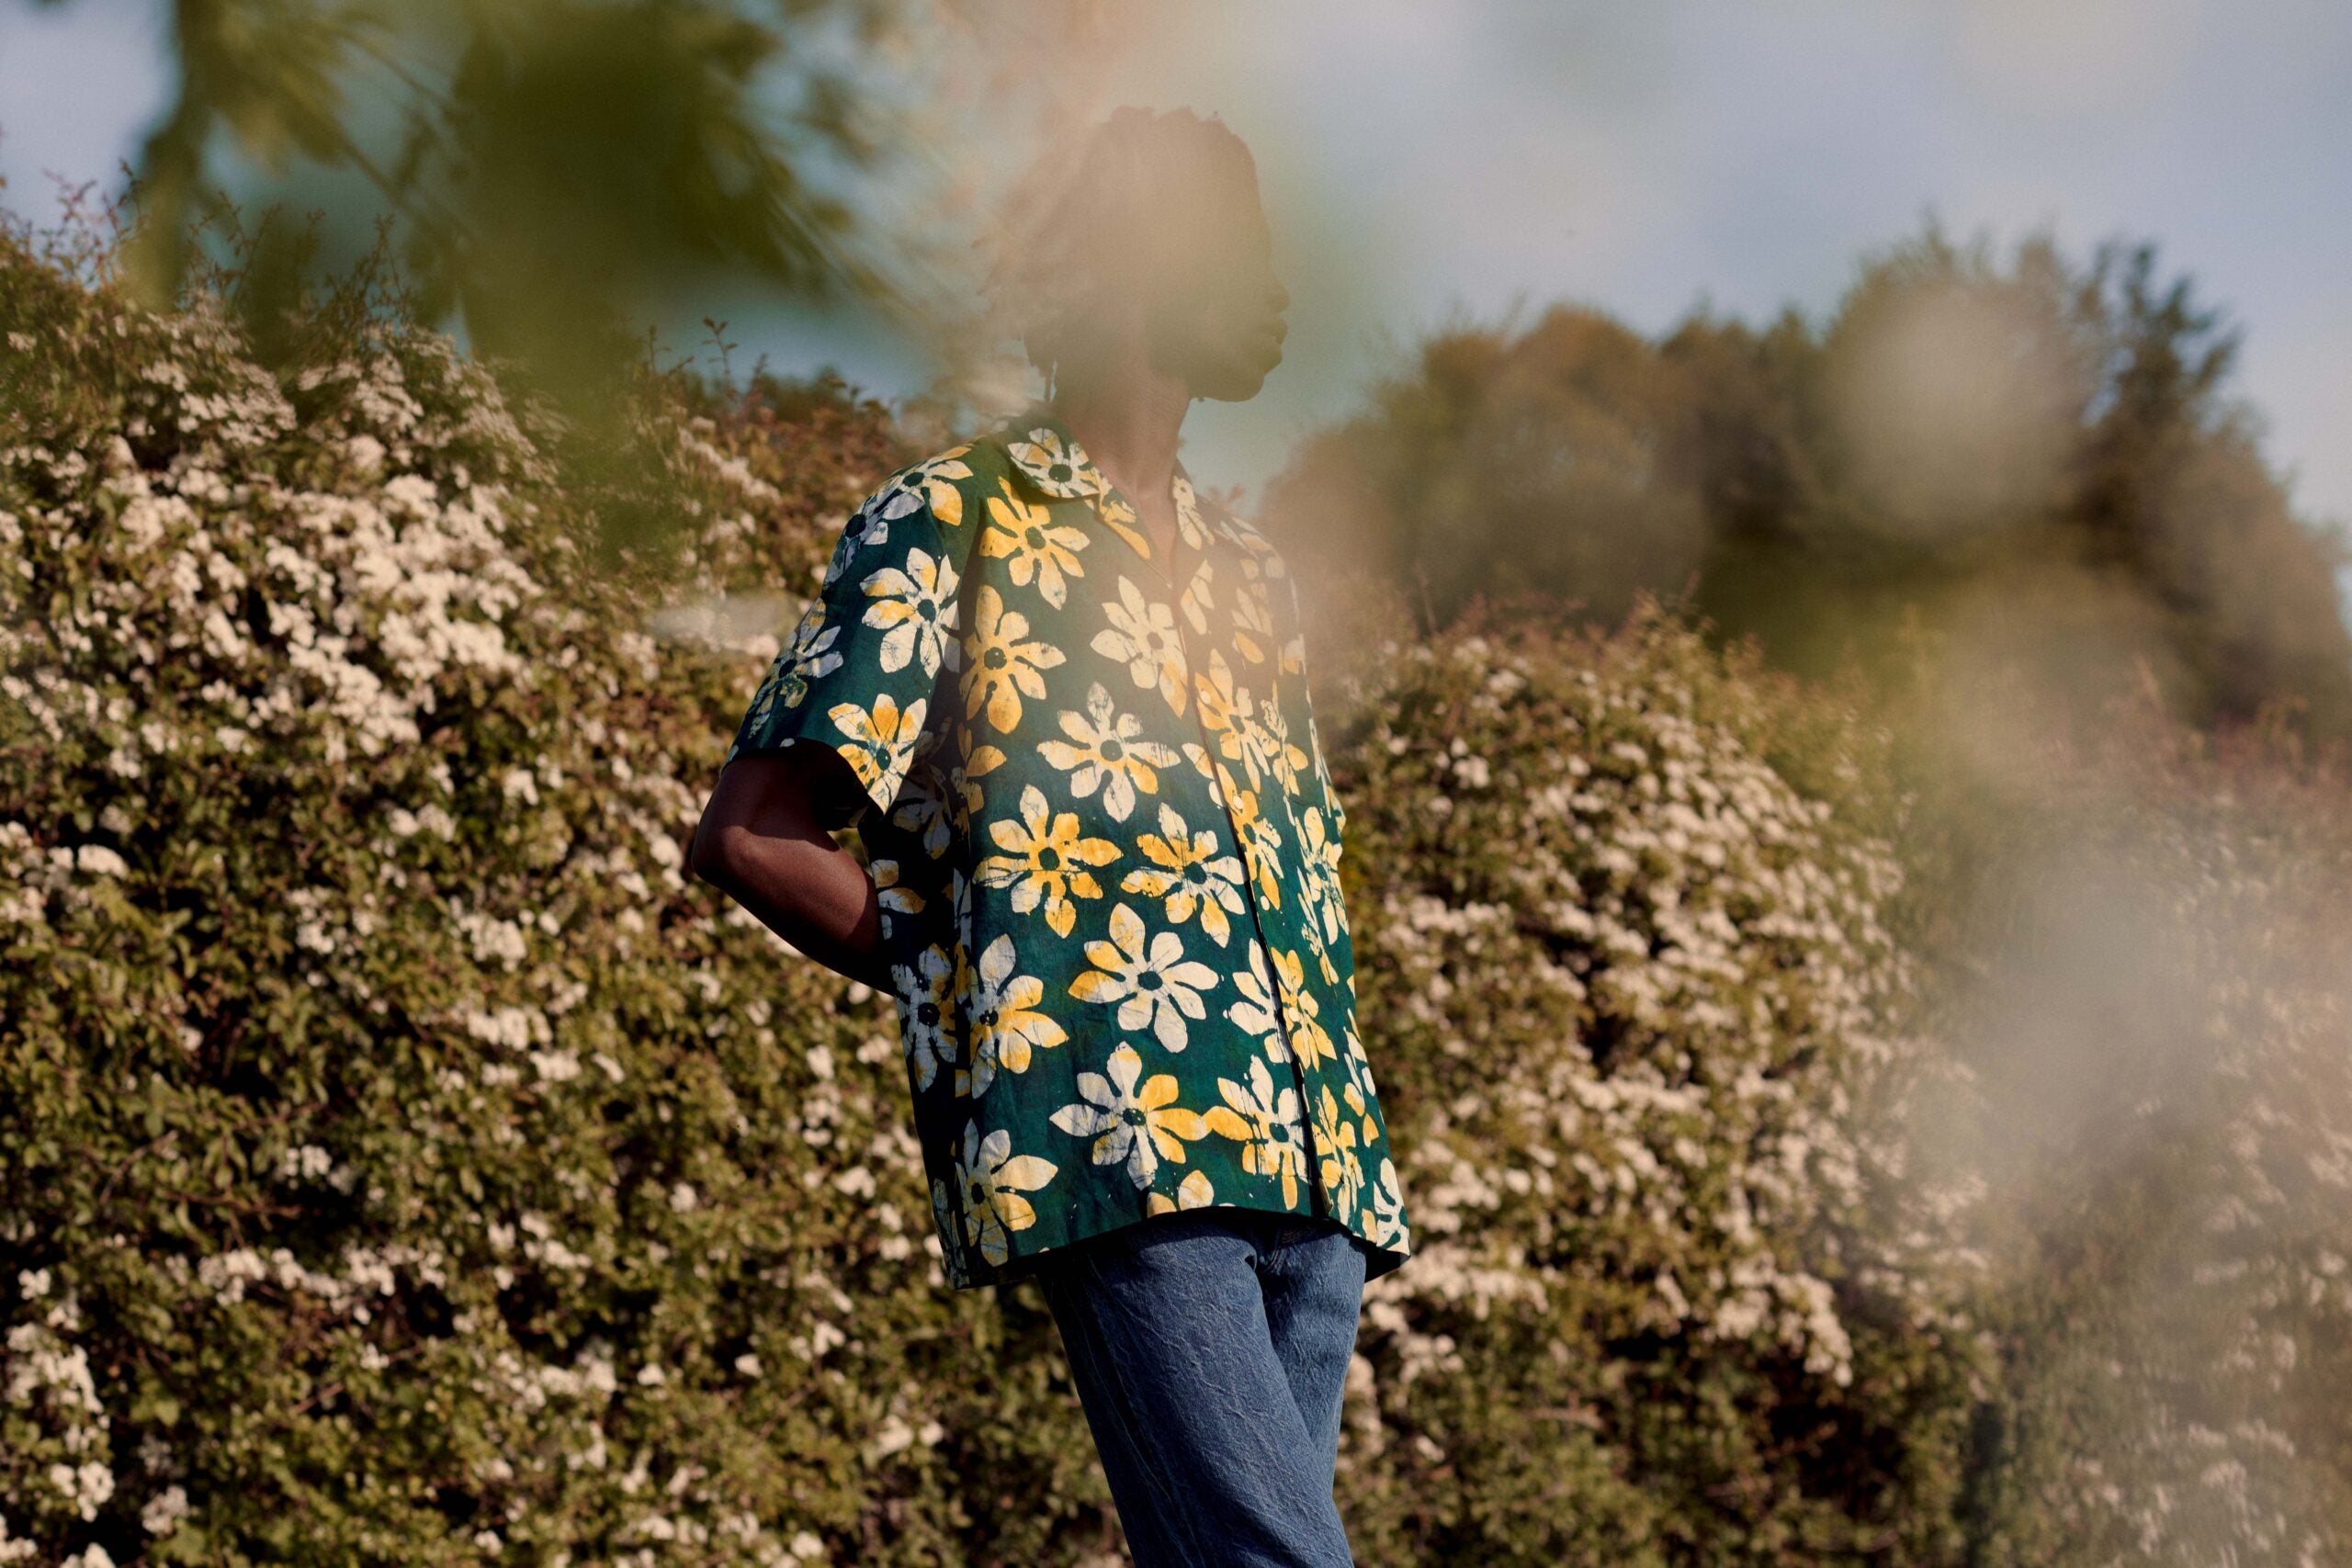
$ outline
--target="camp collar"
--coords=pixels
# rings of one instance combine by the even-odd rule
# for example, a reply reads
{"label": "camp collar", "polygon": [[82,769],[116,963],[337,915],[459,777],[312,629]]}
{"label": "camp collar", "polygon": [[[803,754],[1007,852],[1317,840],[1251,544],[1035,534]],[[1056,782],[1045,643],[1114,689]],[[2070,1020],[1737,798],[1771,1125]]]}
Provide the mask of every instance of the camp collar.
{"label": "camp collar", "polygon": [[[1084,499],[1104,522],[1132,543],[1142,537],[1132,508],[1097,467],[1050,404],[1039,400],[1005,425],[1000,436],[1017,472],[1039,493],[1056,499]],[[1217,506],[1203,506],[1181,458],[1175,460],[1171,490],[1182,542],[1196,553],[1204,547],[1210,526],[1238,547],[1249,545]]]}

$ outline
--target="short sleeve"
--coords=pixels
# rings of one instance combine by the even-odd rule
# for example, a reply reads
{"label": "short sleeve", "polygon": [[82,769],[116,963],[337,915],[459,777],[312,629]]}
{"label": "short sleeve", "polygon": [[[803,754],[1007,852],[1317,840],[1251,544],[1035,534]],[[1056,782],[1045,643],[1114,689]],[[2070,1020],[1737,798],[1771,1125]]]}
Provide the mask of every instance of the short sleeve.
{"label": "short sleeve", "polygon": [[1277,554],[1269,556],[1269,571],[1280,580],[1281,589],[1270,596],[1278,609],[1278,677],[1288,733],[1309,750],[1313,778],[1326,811],[1329,834],[1335,841],[1344,840],[1346,811],[1331,776],[1313,710],[1306,668],[1307,662],[1303,615],[1295,581]]}
{"label": "short sleeve", "polygon": [[930,502],[895,479],[867,499],[843,525],[820,593],[808,606],[752,700],[727,758],[776,751],[804,741],[830,746],[844,758],[878,809],[890,810],[933,711],[938,675],[957,666],[957,551]]}

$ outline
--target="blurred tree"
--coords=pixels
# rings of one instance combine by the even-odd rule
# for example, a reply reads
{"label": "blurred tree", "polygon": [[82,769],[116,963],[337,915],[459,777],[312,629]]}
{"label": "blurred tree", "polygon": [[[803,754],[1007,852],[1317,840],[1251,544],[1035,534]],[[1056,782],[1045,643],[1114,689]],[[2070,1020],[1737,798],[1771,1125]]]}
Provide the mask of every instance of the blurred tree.
{"label": "blurred tree", "polygon": [[1433,626],[1453,622],[1475,600],[1613,623],[1641,589],[1680,594],[1727,638],[1753,632],[1779,664],[1819,675],[1850,655],[1892,678],[1928,646],[1944,648],[1948,675],[1975,657],[2021,657],[2093,704],[2152,670],[2182,715],[2199,720],[2250,716],[2276,699],[2317,735],[2352,735],[2352,644],[2337,608],[2336,574],[2348,558],[2342,534],[2299,519],[2258,452],[2258,415],[2223,392],[2239,339],[2181,280],[2157,288],[2153,245],[2107,242],[2086,267],[2070,265],[2046,235],[2027,239],[2006,267],[1946,238],[1931,219],[1924,234],[1871,256],[1824,329],[1788,310],[1762,330],[1701,310],[1653,344],[1588,308],[1556,305],[1524,333],[1474,327],[1431,337],[1410,369],[1376,386],[1364,413],[1308,438],[1272,489],[1268,511],[1301,549],[1334,557],[1370,552]]}
{"label": "blurred tree", "polygon": [[[897,303],[887,270],[870,259],[866,221],[827,175],[857,175],[889,158],[899,141],[880,81],[913,0],[773,0],[766,12],[723,0],[174,0],[169,16],[178,73],[176,99],[145,142],[131,190],[138,222],[121,258],[122,276],[152,307],[178,295],[208,223],[233,231],[240,222],[214,174],[225,153],[278,180],[300,162],[357,179],[371,211],[333,215],[346,233],[375,219],[399,234],[407,275],[429,320],[461,321],[471,344],[570,417],[573,462],[610,468],[628,455],[616,395],[642,348],[646,310],[688,284],[709,289],[749,284],[788,299]],[[265,352],[296,292],[316,280],[317,231],[271,216],[252,231],[233,299]],[[655,519],[604,519],[635,535]]]}

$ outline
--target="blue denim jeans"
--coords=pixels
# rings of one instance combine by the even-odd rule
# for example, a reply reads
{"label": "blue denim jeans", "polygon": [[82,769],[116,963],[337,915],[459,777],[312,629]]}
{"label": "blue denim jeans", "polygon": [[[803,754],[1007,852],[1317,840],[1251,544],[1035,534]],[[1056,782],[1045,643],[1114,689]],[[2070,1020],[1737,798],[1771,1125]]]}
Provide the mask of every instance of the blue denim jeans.
{"label": "blue denim jeans", "polygon": [[1348,1568],[1353,1561],[1333,1493],[1344,1382],[1355,1343],[1367,1260],[1362,1244],[1332,1220],[1213,1206],[1159,1215],[1040,1257],[1037,1279],[1056,1322],[1136,1568]]}

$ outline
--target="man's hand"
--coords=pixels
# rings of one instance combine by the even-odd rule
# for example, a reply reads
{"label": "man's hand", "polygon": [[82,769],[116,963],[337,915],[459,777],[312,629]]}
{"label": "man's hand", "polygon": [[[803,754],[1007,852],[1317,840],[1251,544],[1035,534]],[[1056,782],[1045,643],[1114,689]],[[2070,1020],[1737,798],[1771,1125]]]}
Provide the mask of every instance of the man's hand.
{"label": "man's hand", "polygon": [[800,952],[839,973],[889,995],[893,989],[880,944],[880,908],[876,888],[859,860],[831,839],[830,828],[847,821],[867,797],[844,759],[826,745],[803,743],[775,752],[739,758],[725,767],[694,836],[688,855],[688,872],[721,889]]}

